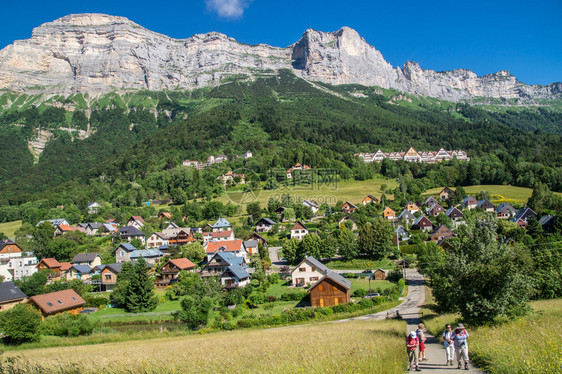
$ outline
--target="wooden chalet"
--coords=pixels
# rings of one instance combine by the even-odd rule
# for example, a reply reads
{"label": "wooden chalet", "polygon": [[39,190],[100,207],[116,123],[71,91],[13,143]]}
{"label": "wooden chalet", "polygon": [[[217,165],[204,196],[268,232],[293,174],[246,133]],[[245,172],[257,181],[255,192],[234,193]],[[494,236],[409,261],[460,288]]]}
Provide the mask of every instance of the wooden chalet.
{"label": "wooden chalet", "polygon": [[357,206],[352,203],[348,201],[346,201],[342,206],[342,210],[344,214],[349,214],[355,212],[358,208]]}
{"label": "wooden chalet", "polygon": [[412,227],[413,229],[427,232],[431,232],[433,229],[433,223],[425,216],[420,216],[414,223]]}
{"label": "wooden chalet", "polygon": [[430,240],[432,240],[436,242],[439,242],[444,239],[449,238],[454,236],[453,232],[446,226],[444,225],[438,225],[429,236]]}
{"label": "wooden chalet", "polygon": [[394,221],[396,219],[396,215],[395,211],[390,208],[391,207],[386,207],[382,213],[382,217],[388,220]]}
{"label": "wooden chalet", "polygon": [[445,213],[445,211],[443,207],[438,203],[437,203],[428,208],[426,212],[429,215],[434,216],[434,217],[439,215],[440,214]]}
{"label": "wooden chalet", "polygon": [[369,194],[362,200],[362,204],[365,205],[371,203],[377,204],[380,202],[379,199],[374,196],[370,194]]}
{"label": "wooden chalet", "polygon": [[377,268],[373,273],[373,278],[376,280],[385,280],[387,279],[389,274],[389,270],[385,270],[381,268]]}
{"label": "wooden chalet", "polygon": [[192,271],[195,269],[196,265],[187,258],[171,259],[161,268],[160,272],[160,276],[155,279],[155,287],[165,287],[176,281],[180,271]]}
{"label": "wooden chalet", "polygon": [[346,303],[350,301],[350,294],[351,282],[333,271],[329,271],[313,285],[309,288],[311,304],[312,307],[321,307],[332,306]]}
{"label": "wooden chalet", "polygon": [[439,193],[439,197],[442,201],[446,201],[447,200],[453,195],[454,195],[455,191],[449,187],[444,187]]}

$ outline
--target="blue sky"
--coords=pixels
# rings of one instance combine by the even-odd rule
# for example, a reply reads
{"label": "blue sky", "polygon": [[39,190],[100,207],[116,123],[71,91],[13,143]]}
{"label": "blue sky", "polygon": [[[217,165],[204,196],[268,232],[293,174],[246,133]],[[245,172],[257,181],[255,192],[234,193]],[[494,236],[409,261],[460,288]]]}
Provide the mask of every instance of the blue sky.
{"label": "blue sky", "polygon": [[333,32],[343,26],[353,27],[371,44],[375,46],[393,66],[401,65],[408,60],[418,61],[422,68],[435,70],[470,69],[481,75],[507,69],[523,82],[531,84],[546,84],[562,80],[562,0],[509,1],[487,0],[460,1],[448,0],[419,1],[401,0],[396,2],[373,0],[368,1],[296,0],[273,1],[269,0],[211,0],[157,1],[99,0],[86,2],[61,0],[51,2],[28,0],[23,7],[15,1],[3,2],[0,17],[0,49],[16,40],[30,38],[33,27],[71,13],[95,12],[124,16],[149,29],[177,38],[185,38],[197,33],[219,31],[247,44],[263,43],[284,47],[298,40],[307,28]]}

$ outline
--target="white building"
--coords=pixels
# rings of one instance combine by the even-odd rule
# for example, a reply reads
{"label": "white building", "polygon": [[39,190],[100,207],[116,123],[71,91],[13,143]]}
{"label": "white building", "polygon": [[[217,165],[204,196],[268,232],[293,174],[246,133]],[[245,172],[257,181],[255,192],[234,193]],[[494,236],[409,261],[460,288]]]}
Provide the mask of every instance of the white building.
{"label": "white building", "polygon": [[0,261],[0,275],[2,275],[6,281],[20,280],[24,277],[30,276],[37,272],[37,266],[38,260],[35,255],[29,252],[24,255],[15,257],[7,258],[2,258]]}
{"label": "white building", "polygon": [[314,258],[315,257],[308,256],[298,264],[291,274],[292,284],[294,286],[304,286],[308,284],[313,284],[317,281],[329,271],[327,267]]}

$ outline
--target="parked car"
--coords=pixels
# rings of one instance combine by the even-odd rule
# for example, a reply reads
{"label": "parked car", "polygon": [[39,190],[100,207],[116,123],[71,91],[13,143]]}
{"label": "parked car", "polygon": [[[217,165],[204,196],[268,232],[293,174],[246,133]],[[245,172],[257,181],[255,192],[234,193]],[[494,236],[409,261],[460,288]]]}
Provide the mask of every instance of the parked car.
{"label": "parked car", "polygon": [[380,297],[381,296],[380,293],[370,293],[363,297],[364,299],[368,299],[376,297]]}

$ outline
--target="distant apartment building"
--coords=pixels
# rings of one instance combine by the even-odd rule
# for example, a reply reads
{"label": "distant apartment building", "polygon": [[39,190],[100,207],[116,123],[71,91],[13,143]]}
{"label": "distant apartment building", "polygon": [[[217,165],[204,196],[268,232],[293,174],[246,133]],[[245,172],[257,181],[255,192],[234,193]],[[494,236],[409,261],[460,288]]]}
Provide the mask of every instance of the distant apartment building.
{"label": "distant apartment building", "polygon": [[470,159],[465,151],[461,150],[456,150],[448,151],[442,148],[437,151],[417,151],[411,146],[406,152],[394,152],[386,153],[379,150],[374,153],[358,153],[354,155],[362,159],[365,163],[380,162],[385,159],[396,160],[394,161],[401,160],[410,162],[429,163],[435,163],[455,159],[466,161],[470,161]]}

